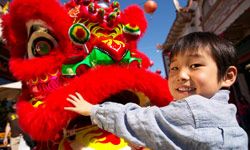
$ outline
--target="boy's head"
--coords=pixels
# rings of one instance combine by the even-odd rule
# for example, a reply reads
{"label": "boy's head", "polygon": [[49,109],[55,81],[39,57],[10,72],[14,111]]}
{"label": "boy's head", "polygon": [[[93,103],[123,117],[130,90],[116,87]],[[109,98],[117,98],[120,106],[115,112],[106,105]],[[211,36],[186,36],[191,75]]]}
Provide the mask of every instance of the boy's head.
{"label": "boy's head", "polygon": [[236,64],[236,55],[235,50],[233,46],[230,42],[223,39],[212,33],[206,32],[194,32],[182,37],[183,38],[178,39],[171,49],[170,60],[169,82],[170,90],[175,99],[183,98],[190,95],[197,94],[210,98],[212,96],[221,88],[229,88],[234,82],[236,78],[237,73]]}

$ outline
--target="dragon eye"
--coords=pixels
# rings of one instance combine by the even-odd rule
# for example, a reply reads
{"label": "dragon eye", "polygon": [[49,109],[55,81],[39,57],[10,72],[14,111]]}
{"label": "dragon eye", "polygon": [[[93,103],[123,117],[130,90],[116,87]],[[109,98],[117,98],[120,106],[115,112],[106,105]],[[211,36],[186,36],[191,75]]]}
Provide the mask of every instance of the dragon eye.
{"label": "dragon eye", "polygon": [[42,37],[38,38],[33,41],[32,47],[32,51],[33,55],[37,57],[42,56],[47,54],[54,48],[53,44],[49,39]]}
{"label": "dragon eye", "polygon": [[47,28],[37,25],[33,25],[30,30],[31,32],[29,37],[28,48],[28,58],[39,57],[49,54],[57,44],[57,43],[56,39],[55,39]]}

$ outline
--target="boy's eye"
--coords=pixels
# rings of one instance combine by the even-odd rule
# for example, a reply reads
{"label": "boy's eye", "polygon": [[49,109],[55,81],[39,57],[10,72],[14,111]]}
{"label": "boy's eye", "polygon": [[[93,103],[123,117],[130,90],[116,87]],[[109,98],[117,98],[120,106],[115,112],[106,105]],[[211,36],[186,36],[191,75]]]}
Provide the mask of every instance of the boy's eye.
{"label": "boy's eye", "polygon": [[171,67],[170,70],[174,71],[178,70],[178,67]]}
{"label": "boy's eye", "polygon": [[190,68],[195,69],[203,65],[199,64],[192,64],[190,67]]}

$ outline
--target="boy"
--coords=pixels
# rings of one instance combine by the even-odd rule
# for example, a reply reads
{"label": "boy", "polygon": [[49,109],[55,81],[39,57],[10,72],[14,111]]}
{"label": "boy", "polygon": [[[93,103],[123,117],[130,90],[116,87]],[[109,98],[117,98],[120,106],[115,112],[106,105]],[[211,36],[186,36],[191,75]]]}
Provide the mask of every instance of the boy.
{"label": "boy", "polygon": [[229,87],[235,82],[237,74],[236,63],[236,56],[234,48],[229,42],[219,37],[212,33],[204,32],[195,32],[187,35],[181,38],[173,45],[170,56],[170,64],[169,79],[168,79],[170,91],[175,100],[167,106],[159,108],[155,106],[143,108],[135,104],[129,103],[124,105],[108,102],[98,105],[93,105],[84,100],[80,94],[73,95],[69,95],[68,101],[72,103],[75,107],[65,107],[65,110],[73,111],[86,116],[91,116],[92,121],[100,127],[106,130],[126,139],[131,142],[139,145],[148,147],[155,150],[170,149],[247,149],[248,143],[248,139],[247,135],[243,129],[239,127],[236,118],[236,107],[232,104],[228,104],[229,94]]}

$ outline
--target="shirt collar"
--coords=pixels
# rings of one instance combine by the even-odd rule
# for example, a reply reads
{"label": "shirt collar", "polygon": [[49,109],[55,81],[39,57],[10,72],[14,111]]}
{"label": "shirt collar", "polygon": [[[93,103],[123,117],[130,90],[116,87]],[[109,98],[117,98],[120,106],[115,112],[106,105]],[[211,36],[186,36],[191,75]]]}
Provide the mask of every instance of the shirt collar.
{"label": "shirt collar", "polygon": [[215,95],[211,97],[211,99],[225,102],[228,102],[229,98],[229,95],[230,91],[228,90],[219,90]]}

